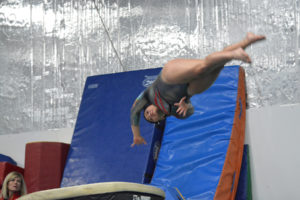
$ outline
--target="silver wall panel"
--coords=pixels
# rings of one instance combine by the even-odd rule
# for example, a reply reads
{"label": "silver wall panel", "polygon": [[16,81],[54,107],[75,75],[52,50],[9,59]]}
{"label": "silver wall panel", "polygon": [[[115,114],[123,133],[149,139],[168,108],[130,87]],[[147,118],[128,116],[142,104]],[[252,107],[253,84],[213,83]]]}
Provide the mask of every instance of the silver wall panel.
{"label": "silver wall panel", "polygon": [[[6,0],[1,0],[0,8],[0,134],[5,134],[72,127],[74,126],[86,77],[92,75],[111,73],[140,69],[160,67],[170,59],[181,57],[188,58],[202,58],[214,51],[220,50],[225,46],[242,38],[249,31],[264,34],[268,37],[266,41],[246,49],[253,61],[252,65],[242,64],[247,73],[248,104],[251,108],[276,105],[282,105],[300,103],[299,79],[300,71],[299,65],[300,43],[300,0],[275,1],[261,0],[165,0]],[[228,64],[241,64],[236,60]]]}

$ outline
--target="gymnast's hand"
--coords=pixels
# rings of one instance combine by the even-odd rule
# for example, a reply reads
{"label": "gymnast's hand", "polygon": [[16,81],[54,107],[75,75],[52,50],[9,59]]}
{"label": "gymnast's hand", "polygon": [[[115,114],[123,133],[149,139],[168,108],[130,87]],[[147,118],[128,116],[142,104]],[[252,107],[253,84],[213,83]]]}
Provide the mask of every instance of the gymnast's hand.
{"label": "gymnast's hand", "polygon": [[189,107],[189,103],[188,105],[185,101],[186,97],[185,97],[181,98],[181,99],[179,103],[174,103],[174,106],[178,106],[178,109],[176,111],[178,114],[183,116],[184,118],[186,115],[187,111]]}
{"label": "gymnast's hand", "polygon": [[138,135],[140,136],[134,136],[133,140],[133,144],[132,142],[131,147],[134,147],[136,145],[145,144],[146,146],[147,143],[142,136]]}

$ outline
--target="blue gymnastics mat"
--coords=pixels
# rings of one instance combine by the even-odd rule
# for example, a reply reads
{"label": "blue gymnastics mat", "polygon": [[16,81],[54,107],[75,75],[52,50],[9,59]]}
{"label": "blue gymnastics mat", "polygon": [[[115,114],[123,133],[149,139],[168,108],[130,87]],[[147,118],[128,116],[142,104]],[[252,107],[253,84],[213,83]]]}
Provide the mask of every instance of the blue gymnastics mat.
{"label": "blue gymnastics mat", "polygon": [[151,69],[111,74],[87,77],[85,86],[70,148],[61,184],[62,187],[102,182],[119,181],[141,183],[149,183],[153,174],[154,166],[160,144],[162,133],[160,129],[155,128],[153,124],[147,123],[141,116],[141,132],[148,144],[132,148],[130,146],[132,142],[132,135],[130,123],[130,109],[136,97],[152,82],[160,72],[161,68]]}
{"label": "blue gymnastics mat", "polygon": [[252,195],[251,176],[250,162],[249,153],[249,145],[244,145],[244,149],[242,163],[239,180],[237,191],[236,195],[235,200],[252,200]]}
{"label": "blue gymnastics mat", "polygon": [[17,163],[10,157],[6,155],[2,154],[0,154],[0,162],[9,162],[10,164],[17,165]]}
{"label": "blue gymnastics mat", "polygon": [[[194,200],[225,200],[229,199],[234,200],[240,173],[243,152],[245,124],[245,87],[244,70],[238,66],[228,66],[223,69],[215,82],[209,89],[202,93],[192,97],[191,101],[195,109],[194,115],[184,120],[177,119],[174,117],[169,117],[166,121],[166,125],[159,155],[157,163],[151,184],[163,188],[177,188],[185,199]],[[166,200],[174,200],[167,196]]]}

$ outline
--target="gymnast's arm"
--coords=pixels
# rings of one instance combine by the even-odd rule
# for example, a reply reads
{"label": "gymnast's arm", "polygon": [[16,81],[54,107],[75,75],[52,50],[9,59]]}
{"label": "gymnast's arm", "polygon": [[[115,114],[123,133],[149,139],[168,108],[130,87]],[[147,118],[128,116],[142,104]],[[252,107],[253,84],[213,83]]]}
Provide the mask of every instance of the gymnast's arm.
{"label": "gymnast's arm", "polygon": [[142,92],[137,98],[134,103],[131,109],[130,122],[131,120],[131,127],[133,135],[133,142],[130,147],[134,147],[136,145],[142,144],[146,144],[146,142],[142,136],[141,137],[139,124],[140,120],[140,114],[145,105],[148,103],[147,98],[146,100],[144,93],[146,92]]}

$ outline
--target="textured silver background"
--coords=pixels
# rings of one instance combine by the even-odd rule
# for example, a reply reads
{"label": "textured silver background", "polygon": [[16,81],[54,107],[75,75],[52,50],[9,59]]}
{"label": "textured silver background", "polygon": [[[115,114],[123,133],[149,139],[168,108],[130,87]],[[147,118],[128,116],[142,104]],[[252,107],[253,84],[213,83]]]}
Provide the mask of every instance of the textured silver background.
{"label": "textured silver background", "polygon": [[[259,107],[300,103],[299,79],[300,71],[299,64],[300,46],[300,0],[206,0],[202,1],[192,0],[42,0],[1,0],[0,9],[0,134],[5,134],[63,128],[74,126],[86,77],[92,75],[112,73],[140,69],[161,67],[164,63],[173,58],[179,57],[192,58],[202,58],[214,51],[220,50],[226,45],[239,40],[249,31],[264,34],[268,37],[267,41],[251,47],[247,50],[253,61],[252,65],[242,64],[246,71],[248,95],[248,101],[250,108]],[[241,64],[237,61],[228,64]]]}

